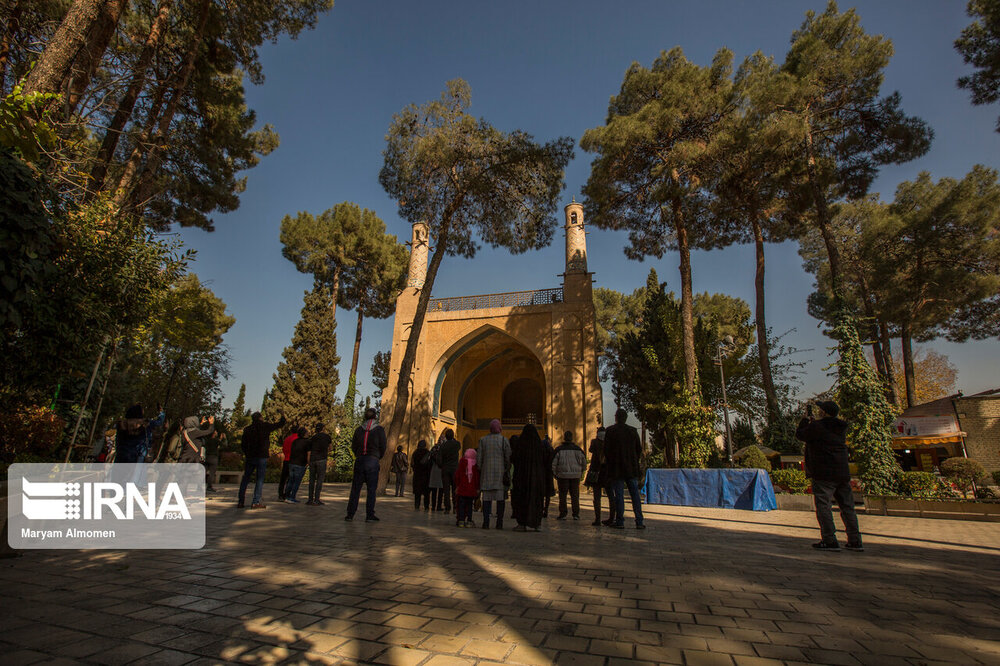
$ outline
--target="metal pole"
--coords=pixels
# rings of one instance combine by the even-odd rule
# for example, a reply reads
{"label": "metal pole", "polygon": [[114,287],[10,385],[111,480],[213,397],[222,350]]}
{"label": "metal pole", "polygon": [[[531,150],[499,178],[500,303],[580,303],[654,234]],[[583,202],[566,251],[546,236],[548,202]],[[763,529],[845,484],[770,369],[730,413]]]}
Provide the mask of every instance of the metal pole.
{"label": "metal pole", "polygon": [[116,359],[117,347],[117,342],[113,347],[109,360],[104,381],[99,395],[99,399],[90,431],[87,442],[92,446],[97,425],[100,419],[103,400],[113,367]]}
{"label": "metal pole", "polygon": [[722,359],[722,344],[717,345],[718,358],[717,362],[719,366],[722,390],[725,432],[727,447],[727,456],[729,465],[732,466],[733,460],[733,453],[731,433],[729,423],[728,406],[726,388]]}
{"label": "metal pole", "polygon": [[107,336],[103,343],[97,360],[94,366],[84,398],[79,408],[78,415],[68,448],[64,462],[68,463],[76,440],[83,416],[83,412],[89,400],[90,394],[100,366],[103,360],[105,350],[109,339]]}

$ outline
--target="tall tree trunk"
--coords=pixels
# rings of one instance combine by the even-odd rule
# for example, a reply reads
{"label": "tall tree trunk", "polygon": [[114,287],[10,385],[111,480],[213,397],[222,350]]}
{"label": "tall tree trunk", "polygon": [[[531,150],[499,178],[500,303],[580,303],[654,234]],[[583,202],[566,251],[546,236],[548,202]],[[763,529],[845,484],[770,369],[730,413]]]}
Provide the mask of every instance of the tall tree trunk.
{"label": "tall tree trunk", "polygon": [[869,335],[875,364],[878,375],[884,384],[884,392],[888,400],[892,401],[895,392],[894,387],[889,381],[890,370],[886,365],[875,307],[873,303],[874,298],[870,292],[867,280],[860,270],[857,276],[861,292],[861,299],[866,318],[870,321]]}
{"label": "tall tree trunk", "polygon": [[74,112],[87,88],[93,75],[98,68],[116,30],[122,13],[128,0],[110,0],[104,3],[83,45],[73,63],[67,85],[67,92],[64,107],[67,117]]}
{"label": "tall tree trunk", "polygon": [[[411,328],[400,366],[396,389],[391,421],[387,432],[387,439],[390,451],[400,438],[408,408],[410,393],[410,382],[417,349],[436,275],[448,245],[450,220],[452,211],[457,210],[461,203],[463,195],[461,195],[445,213],[437,239],[437,245],[432,255],[420,293]],[[389,469],[391,456],[387,455],[383,457],[379,476],[378,489],[381,493],[388,483]]]}
{"label": "tall tree trunk", "polygon": [[352,411],[355,409],[354,402],[356,393],[357,371],[359,360],[360,345],[362,337],[363,315],[363,309],[359,304],[355,339],[354,344],[352,362],[349,376],[348,387],[345,397],[345,403]]}
{"label": "tall tree trunk", "polygon": [[890,393],[890,400],[894,406],[899,407],[900,403],[900,399],[895,374],[895,368],[891,350],[891,341],[888,326],[884,321],[879,320],[878,325],[879,331],[880,345],[883,357],[883,362],[886,372],[886,378]]}
{"label": "tall tree trunk", "polygon": [[681,201],[677,198],[673,202],[673,215],[678,249],[680,257],[682,339],[685,372],[685,387],[691,394],[692,400],[697,398],[696,394],[698,379],[697,357],[695,352],[694,343],[693,299],[689,236]]}
{"label": "tall tree trunk", "polygon": [[65,83],[70,77],[73,63],[81,48],[85,45],[89,33],[106,6],[119,0],[74,0],[56,32],[48,43],[26,79],[24,89],[24,93],[54,93],[63,90]]}
{"label": "tall tree trunk", "polygon": [[816,222],[822,236],[830,265],[831,277],[831,285],[835,300],[839,303],[842,296],[841,283],[841,266],[840,255],[831,226],[831,218],[827,199],[819,183],[815,157],[811,127],[806,134],[807,170],[810,191],[813,197],[816,214]]}
{"label": "tall tree trunk", "polygon": [[113,159],[122,133],[126,124],[131,117],[138,98],[146,83],[147,78],[146,74],[160,41],[168,20],[172,0],[161,0],[157,14],[153,21],[132,75],[128,88],[119,102],[118,106],[106,132],[89,177],[89,184],[85,200],[90,200],[103,187],[109,165]]}
{"label": "tall tree trunk", "polygon": [[15,39],[20,27],[20,18],[23,12],[23,0],[17,0],[6,21],[6,26],[2,38],[0,38],[0,97],[5,96],[5,82],[9,60],[11,45]]}
{"label": "tall tree trunk", "polygon": [[48,43],[25,82],[25,93],[68,93],[63,103],[68,113],[72,111],[100,63],[126,4],[126,0],[75,0],[52,38]]}
{"label": "tall tree trunk", "polygon": [[[144,204],[144,200],[136,201],[134,196],[141,178],[144,172],[155,172],[160,165],[161,146],[165,143],[169,129],[194,70],[209,15],[210,0],[201,0],[198,24],[178,74],[176,84],[173,88],[171,97],[157,123],[156,133],[146,145],[138,141],[115,191],[113,202],[114,209],[121,210],[130,199],[139,207]],[[145,167],[141,166],[145,155]]]}
{"label": "tall tree trunk", "polygon": [[751,221],[753,229],[755,245],[756,270],[755,275],[755,291],[756,295],[755,316],[759,361],[763,386],[766,398],[768,425],[774,424],[781,415],[771,367],[769,343],[767,337],[765,310],[765,265],[764,242],[762,230],[757,214],[753,214]]}
{"label": "tall tree trunk", "polygon": [[901,344],[903,359],[903,364],[907,407],[911,407],[915,405],[917,401],[915,391],[915,380],[914,365],[912,347],[912,339],[910,331],[909,324],[903,324],[901,328]]}

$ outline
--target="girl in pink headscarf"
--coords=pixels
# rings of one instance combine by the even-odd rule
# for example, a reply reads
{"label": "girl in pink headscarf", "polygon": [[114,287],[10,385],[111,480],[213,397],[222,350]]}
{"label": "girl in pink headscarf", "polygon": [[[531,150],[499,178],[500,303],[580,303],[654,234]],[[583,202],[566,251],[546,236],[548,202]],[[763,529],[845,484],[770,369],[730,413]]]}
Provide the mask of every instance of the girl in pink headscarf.
{"label": "girl in pink headscarf", "polygon": [[458,512],[456,526],[461,527],[473,527],[472,516],[474,501],[479,494],[480,478],[480,472],[476,464],[477,451],[471,448],[466,450],[463,458],[460,462],[454,477]]}

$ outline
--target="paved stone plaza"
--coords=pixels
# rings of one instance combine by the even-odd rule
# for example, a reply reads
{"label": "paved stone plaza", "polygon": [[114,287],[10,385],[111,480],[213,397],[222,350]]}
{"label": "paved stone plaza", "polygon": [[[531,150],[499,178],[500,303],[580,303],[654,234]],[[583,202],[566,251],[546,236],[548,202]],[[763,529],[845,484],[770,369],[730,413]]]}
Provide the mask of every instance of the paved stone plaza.
{"label": "paved stone plaza", "polygon": [[0,662],[5,666],[40,662],[170,664],[238,661],[251,663],[520,664],[763,664],[794,663],[867,664],[1000,663],[1000,524],[862,516],[867,552],[819,553],[808,546],[818,537],[812,514],[649,507],[646,532],[591,527],[589,509],[579,522],[549,520],[540,534],[458,528],[448,516],[413,511],[410,499],[380,499],[380,523],[343,522],[346,487],[329,485],[324,507],[271,503],[265,511],[235,510],[232,486],[219,499],[209,500],[208,545],[200,551],[32,551],[17,559],[0,560]]}

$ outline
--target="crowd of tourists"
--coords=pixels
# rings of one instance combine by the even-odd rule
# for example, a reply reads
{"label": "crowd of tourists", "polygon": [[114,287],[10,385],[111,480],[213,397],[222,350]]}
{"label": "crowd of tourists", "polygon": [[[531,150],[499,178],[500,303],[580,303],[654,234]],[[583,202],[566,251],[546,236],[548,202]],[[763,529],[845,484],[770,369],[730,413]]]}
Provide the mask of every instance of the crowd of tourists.
{"label": "crowd of tourists", "polygon": [[[481,529],[503,529],[509,496],[515,531],[540,531],[543,519],[548,517],[552,498],[558,495],[558,520],[581,519],[580,481],[592,491],[594,514],[592,525],[625,528],[624,490],[628,488],[636,528],[645,529],[639,492],[641,444],[637,430],[626,424],[627,414],[619,409],[615,424],[608,429],[600,428],[589,446],[590,460],[576,442],[572,431],[566,431],[556,448],[530,424],[509,439],[503,436],[500,420],[492,420],[489,433],[479,440],[477,448],[463,450],[451,429],[445,429],[432,448],[424,439],[419,442],[410,462],[414,509],[455,515],[457,527],[474,527],[474,511],[481,511]],[[608,497],[608,516],[602,520],[602,497]]]}
{"label": "crowd of tourists", "polygon": [[[431,448],[421,439],[411,458],[398,445],[388,468],[395,477],[395,496],[403,496],[406,479],[412,473],[413,509],[452,516],[457,527],[474,527],[474,513],[481,512],[481,528],[503,529],[509,499],[515,531],[540,531],[542,520],[548,517],[552,498],[558,494],[558,520],[580,520],[580,481],[592,491],[594,526],[625,527],[625,490],[629,495],[636,529],[645,529],[639,490],[641,443],[637,430],[627,424],[627,413],[619,408],[611,428],[599,428],[589,447],[589,460],[569,429],[556,447],[531,424],[509,439],[502,434],[501,421],[494,419],[476,447],[463,450],[452,429],[446,428]],[[840,550],[832,515],[832,504],[837,503],[847,533],[849,550],[864,550],[851,491],[845,435],[848,424],[838,418],[839,406],[830,400],[811,403],[795,434],[805,445],[805,469],[811,482],[822,539],[813,546],[821,550]],[[104,445],[94,459],[100,462],[202,462],[206,467],[207,490],[213,493],[219,458],[227,434],[211,418],[188,417],[168,428],[158,448],[153,446],[154,432],[166,422],[162,409],[155,418],[145,418],[142,405],[132,405],[116,425],[115,446]],[[283,462],[278,485],[278,500],[297,505],[300,488],[308,470],[307,505],[324,505],[321,496],[332,439],[318,422],[310,435],[304,427],[295,427],[282,441]],[[375,511],[381,461],[387,450],[387,438],[374,409],[368,409],[352,436],[354,467],[345,520],[352,521],[359,507],[362,489],[366,489],[365,522],[379,521]],[[255,412],[241,436],[245,462],[236,505],[244,508],[247,489],[254,482],[251,509],[265,509],[262,495],[272,433],[287,425],[284,417],[273,423],[266,422]],[[602,498],[608,498],[607,518],[602,518]]]}

